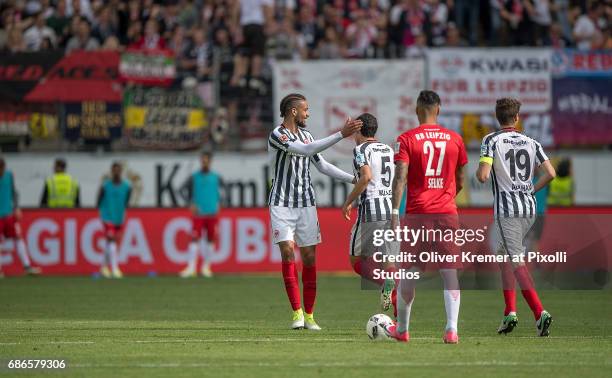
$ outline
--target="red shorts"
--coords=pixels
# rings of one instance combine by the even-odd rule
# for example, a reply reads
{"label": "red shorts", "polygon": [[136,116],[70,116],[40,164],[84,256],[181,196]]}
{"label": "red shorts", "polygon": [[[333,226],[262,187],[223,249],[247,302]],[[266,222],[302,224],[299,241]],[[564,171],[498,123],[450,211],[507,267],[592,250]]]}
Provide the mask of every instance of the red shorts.
{"label": "red shorts", "polygon": [[0,236],[7,238],[17,238],[21,237],[21,228],[14,215],[10,215],[5,217],[0,218]]}
{"label": "red shorts", "polygon": [[107,239],[108,238],[117,238],[123,227],[123,224],[119,225],[111,224],[113,223],[103,222],[104,229],[104,233]]}
{"label": "red shorts", "polygon": [[202,231],[205,230],[207,241],[214,243],[217,241],[218,216],[194,216],[192,220],[192,237],[198,239],[202,236]]}

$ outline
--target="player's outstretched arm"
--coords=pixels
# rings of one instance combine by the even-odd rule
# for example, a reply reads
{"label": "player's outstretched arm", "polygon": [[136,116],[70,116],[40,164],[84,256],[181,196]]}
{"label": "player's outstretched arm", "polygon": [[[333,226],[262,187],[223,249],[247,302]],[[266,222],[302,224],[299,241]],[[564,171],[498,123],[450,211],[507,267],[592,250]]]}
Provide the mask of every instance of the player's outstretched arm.
{"label": "player's outstretched arm", "polygon": [[353,175],[347,173],[333,165],[327,162],[320,154],[316,154],[310,159],[320,172],[328,176],[347,183],[354,183],[355,179]]}
{"label": "player's outstretched arm", "polygon": [[362,127],[362,120],[352,120],[348,118],[342,130],[327,137],[308,143],[304,143],[299,140],[292,140],[287,134],[283,134],[280,130],[275,129],[270,136],[269,142],[276,147],[282,150],[293,154],[311,157],[321,152],[337,143],[342,139],[352,135]]}
{"label": "player's outstretched arm", "polygon": [[545,160],[538,168],[542,173],[538,179],[534,187],[534,193],[540,190],[550,183],[556,176],[556,172],[549,160]]}
{"label": "player's outstretched arm", "polygon": [[350,212],[352,208],[352,205],[356,199],[360,196],[367,187],[372,177],[371,170],[368,165],[365,165],[360,168],[360,176],[353,189],[347,197],[346,201],[343,205],[342,209],[345,219],[350,220]]}

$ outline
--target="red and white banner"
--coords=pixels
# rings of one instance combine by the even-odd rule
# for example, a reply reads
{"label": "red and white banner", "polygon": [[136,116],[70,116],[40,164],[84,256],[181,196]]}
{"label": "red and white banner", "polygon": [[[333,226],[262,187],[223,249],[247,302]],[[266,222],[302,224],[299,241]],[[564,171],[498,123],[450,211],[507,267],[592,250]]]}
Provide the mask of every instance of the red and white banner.
{"label": "red and white banner", "polygon": [[551,109],[551,49],[487,49],[443,48],[428,50],[429,87],[440,94],[442,102],[442,112],[447,113],[457,112],[462,113],[467,112],[494,113],[496,99],[503,97],[514,97],[520,99],[523,104],[521,111],[526,112],[545,112]]}
{"label": "red and white banner", "polygon": [[[349,116],[354,118],[365,112],[370,112],[377,117],[379,126],[377,137],[382,142],[392,145],[401,133],[418,125],[414,109],[419,91],[425,88],[425,66],[423,58],[397,61],[374,60],[346,62],[342,61],[278,62],[274,65],[274,104],[278,104],[285,95],[296,92],[303,94],[308,100],[311,115],[306,125],[316,139],[324,137],[338,130]],[[338,156],[352,156],[352,150],[355,146],[353,138],[347,138],[329,149],[324,153]],[[276,111],[276,124],[280,124],[279,115]]]}
{"label": "red and white banner", "polygon": [[[41,267],[45,274],[80,275],[97,272],[104,260],[104,245],[103,230],[96,209],[57,210],[24,210],[24,218],[21,224],[33,265]],[[187,209],[128,209],[128,216],[118,247],[120,267],[125,274],[175,274],[186,266],[191,229],[191,216]],[[220,273],[249,272],[276,272],[280,270],[280,251],[271,243],[269,214],[267,208],[251,209],[226,209],[220,214],[219,231],[219,240],[211,259],[214,271]],[[318,248],[317,268],[321,271],[351,271],[348,254],[349,238],[351,223],[343,219],[339,209],[322,209],[318,211],[323,242]],[[12,242],[3,242],[0,254],[0,263],[6,275],[19,274],[23,271]]]}

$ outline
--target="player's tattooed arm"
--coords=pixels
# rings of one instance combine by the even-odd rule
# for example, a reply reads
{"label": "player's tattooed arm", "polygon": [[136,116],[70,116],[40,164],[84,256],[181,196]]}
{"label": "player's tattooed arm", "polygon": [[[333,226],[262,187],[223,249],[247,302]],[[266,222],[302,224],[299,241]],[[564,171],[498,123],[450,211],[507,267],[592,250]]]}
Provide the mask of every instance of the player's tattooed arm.
{"label": "player's tattooed arm", "polygon": [[455,175],[456,189],[456,196],[461,191],[463,187],[464,177],[465,175],[464,170],[464,166],[460,166],[458,165],[456,169]]}
{"label": "player's tattooed arm", "polygon": [[[394,210],[399,209],[402,199],[406,185],[408,170],[408,163],[403,161],[397,161],[395,164],[395,173],[394,178],[392,184],[392,209]],[[399,215],[392,214],[391,221],[391,228],[394,229],[399,225]]]}

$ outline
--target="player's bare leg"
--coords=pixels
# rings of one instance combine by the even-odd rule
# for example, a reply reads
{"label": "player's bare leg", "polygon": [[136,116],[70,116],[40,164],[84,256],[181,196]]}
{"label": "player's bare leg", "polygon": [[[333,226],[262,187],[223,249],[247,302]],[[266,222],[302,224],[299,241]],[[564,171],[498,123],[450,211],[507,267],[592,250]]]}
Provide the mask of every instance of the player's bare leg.
{"label": "player's bare leg", "polygon": [[122,278],[123,276],[118,266],[118,262],[117,249],[116,239],[114,235],[107,235],[106,241],[105,252],[105,264],[101,269],[101,273],[104,277],[109,278]]}
{"label": "player's bare leg", "polygon": [[297,269],[295,264],[294,245],[294,241],[282,241],[278,243],[281,254],[282,262],[282,273],[287,295],[293,311],[292,322],[291,329],[300,329],[304,328],[304,315],[301,306]]}
{"label": "player's bare leg", "polygon": [[213,275],[210,262],[210,257],[212,253],[214,246],[213,242],[207,238],[202,238],[201,243],[201,247],[203,260],[201,268],[201,272],[202,276],[210,279]]}
{"label": "player's bare leg", "polygon": [[315,321],[314,318],[314,307],[316,299],[316,245],[311,245],[313,246],[300,247],[300,251],[303,265],[302,276],[303,291],[305,316],[304,327],[310,330],[322,330]]}
{"label": "player's bare leg", "polygon": [[196,269],[198,254],[199,254],[198,245],[199,239],[197,235],[193,235],[191,243],[190,241],[189,247],[188,254],[189,252],[187,267],[180,272],[179,276],[183,278],[192,278],[196,276]]}
{"label": "player's bare leg", "polygon": [[27,252],[27,248],[24,239],[18,235],[17,237],[13,239],[17,254],[22,264],[23,268],[28,275],[39,275],[41,272],[40,268],[34,267],[32,266]]}

